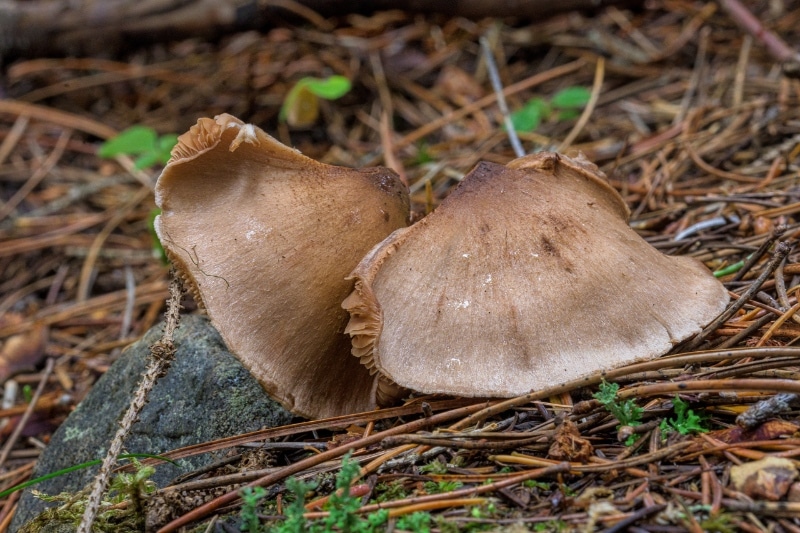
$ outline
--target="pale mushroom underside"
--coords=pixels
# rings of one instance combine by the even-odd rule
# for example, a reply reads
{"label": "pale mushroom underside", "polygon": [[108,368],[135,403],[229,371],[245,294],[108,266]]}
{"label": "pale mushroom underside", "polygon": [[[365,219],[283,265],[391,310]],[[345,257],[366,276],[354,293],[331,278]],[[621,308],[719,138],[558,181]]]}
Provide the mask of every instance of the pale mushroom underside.
{"label": "pale mushroom underside", "polygon": [[349,354],[350,345],[343,331],[348,316],[339,305],[353,285],[344,278],[370,248],[394,230],[407,224],[408,194],[393,172],[386,169],[355,170],[320,164],[277,142],[259,129],[225,114],[214,119],[202,119],[181,140],[158,182],[155,195],[163,213],[156,219],[156,228],[166,250],[230,348],[272,396],[296,414],[322,418],[374,408],[374,378]]}

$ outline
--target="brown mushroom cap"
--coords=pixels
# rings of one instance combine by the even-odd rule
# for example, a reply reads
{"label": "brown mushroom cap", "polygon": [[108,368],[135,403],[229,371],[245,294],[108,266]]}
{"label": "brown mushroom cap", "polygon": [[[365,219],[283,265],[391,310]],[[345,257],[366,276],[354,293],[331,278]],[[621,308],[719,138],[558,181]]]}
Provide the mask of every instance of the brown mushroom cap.
{"label": "brown mushroom cap", "polygon": [[154,224],[166,251],[230,348],[272,396],[295,413],[311,417],[325,417],[374,408],[374,378],[350,354],[350,344],[343,331],[348,315],[339,305],[353,285],[344,279],[368,250],[394,230],[406,225],[408,214],[408,193],[392,170],[379,168],[356,170],[319,163],[280,143],[262,131],[229,115],[202,119],[181,137],[156,185],[156,202],[163,211]]}
{"label": "brown mushroom cap", "polygon": [[629,212],[621,197],[602,178],[602,172],[582,157],[575,160],[552,153],[540,153],[513,161],[507,166],[480,162],[435,211],[412,227],[398,230],[370,251],[351,274],[357,285],[343,305],[352,315],[346,331],[353,337],[353,352],[366,366],[400,385],[420,392],[486,397],[511,397],[665,353],[678,342],[695,333],[724,309],[729,297],[723,286],[695,259],[663,255],[640,238],[627,224]]}

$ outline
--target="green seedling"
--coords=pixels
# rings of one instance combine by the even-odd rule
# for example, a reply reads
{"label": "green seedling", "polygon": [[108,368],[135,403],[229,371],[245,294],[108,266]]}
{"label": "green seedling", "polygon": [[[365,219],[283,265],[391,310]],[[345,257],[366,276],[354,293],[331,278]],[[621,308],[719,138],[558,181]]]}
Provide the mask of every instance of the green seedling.
{"label": "green seedling", "polygon": [[157,164],[166,164],[170,157],[171,150],[177,144],[178,136],[174,134],[160,136],[150,127],[138,125],[129,128],[103,143],[98,150],[98,156],[105,158],[111,158],[121,155],[133,156],[135,169],[141,170]]}
{"label": "green seedling", "polygon": [[306,500],[305,495],[316,488],[316,483],[300,481],[294,478],[289,478],[286,483],[286,487],[293,496],[290,503],[286,509],[285,514],[286,518],[284,522],[268,530],[273,533],[302,533],[306,531],[306,521],[304,517]]}
{"label": "green seedling", "polygon": [[404,488],[402,483],[396,481],[391,483],[383,482],[376,485],[374,491],[375,497],[372,503],[381,503],[398,499],[406,498],[408,494]]}
{"label": "green seedling", "polygon": [[[69,473],[75,471],[91,467],[102,463],[102,460],[93,460],[56,471],[34,479],[25,482],[0,492],[0,500],[18,491],[38,484],[49,479],[55,478]],[[151,454],[120,454],[119,459],[152,458],[162,460],[177,466],[177,463],[165,457]]]}
{"label": "green seedling", "polygon": [[[599,387],[599,391],[593,395],[606,409],[610,413],[619,421],[618,429],[623,426],[633,426],[641,424],[641,417],[643,413],[643,409],[630,399],[619,401],[616,396],[619,389],[619,385],[615,383],[609,383],[603,380]],[[635,436],[631,435],[626,441],[626,445],[631,445],[635,440]]]}
{"label": "green seedling", "polygon": [[620,423],[620,425],[633,426],[640,424],[643,411],[633,400],[629,399],[622,401],[618,401],[617,394],[620,386],[616,383],[610,383],[603,381],[599,387],[599,391],[593,395]]}
{"label": "green seedling", "polygon": [[[293,498],[292,503],[286,508],[284,521],[266,529],[254,529],[248,531],[265,531],[269,533],[330,533],[339,532],[362,533],[376,533],[384,530],[389,514],[385,509],[363,516],[358,513],[361,503],[361,498],[350,494],[350,489],[360,470],[357,462],[351,460],[349,454],[343,458],[342,467],[336,478],[336,491],[330,497],[324,508],[330,515],[319,520],[309,521],[304,518],[305,508],[305,493],[314,488],[313,485],[291,478],[285,483]],[[243,519],[254,516],[258,519],[254,510],[248,510],[248,516],[241,515]]]}
{"label": "green seedling", "polygon": [[114,477],[109,487],[109,494],[113,495],[112,503],[120,503],[124,501],[130,502],[131,510],[135,516],[140,518],[139,523],[144,527],[145,503],[146,499],[156,491],[156,485],[148,479],[155,473],[155,469],[151,466],[143,466],[134,457],[132,460],[136,470],[131,473],[121,473]]}
{"label": "green seedling", "polygon": [[450,492],[454,491],[462,487],[462,483],[459,481],[440,481],[436,482],[431,481],[423,483],[424,489],[426,493],[431,494],[436,494]]}
{"label": "green seedling", "polygon": [[547,482],[543,482],[538,480],[523,480],[523,486],[527,488],[543,490],[551,490],[551,484]]}
{"label": "green seedling", "polygon": [[245,487],[239,491],[243,502],[240,512],[240,518],[241,522],[240,527],[241,531],[245,531],[251,533],[260,533],[262,529],[261,523],[258,514],[259,503],[265,497],[267,493],[265,489],[261,487]]}
{"label": "green seedling", "polygon": [[484,519],[489,519],[493,517],[497,510],[494,502],[490,501],[484,504],[472,507],[469,512],[470,516],[479,520]]}
{"label": "green seedling", "polygon": [[542,122],[554,115],[560,121],[575,118],[579,112],[588,102],[592,93],[584,87],[574,86],[559,91],[549,100],[538,97],[530,98],[523,107],[511,114],[511,120],[516,132],[531,132],[536,130]]}
{"label": "green seedling", "polygon": [[447,474],[447,464],[437,460],[432,461],[419,467],[420,474],[421,473],[438,475]]}
{"label": "green seedling", "polygon": [[349,491],[353,481],[357,476],[359,472],[359,468],[357,463],[352,461],[348,455],[343,461],[341,470],[337,476],[336,483],[336,491],[331,495],[326,509],[330,514],[324,521],[325,529],[339,529],[347,531],[353,530],[360,519],[356,513],[361,504],[359,499],[351,496]]}
{"label": "green seedling", "polygon": [[400,517],[398,520],[395,527],[397,529],[415,532],[416,533],[430,533],[430,527],[432,520],[430,513],[419,511]]}
{"label": "green seedling", "polygon": [[702,531],[712,533],[735,533],[738,529],[735,517],[732,514],[721,513],[717,515],[712,515],[698,523],[699,526]]}
{"label": "green seedling", "polygon": [[560,533],[568,530],[568,525],[566,522],[559,520],[550,520],[548,521],[539,523],[535,525],[533,531],[537,532],[546,533]]}
{"label": "green seedling", "polygon": [[[155,471],[153,467],[141,465],[133,456],[158,457],[147,454],[124,454],[128,458],[132,458],[135,469],[133,473],[119,473],[111,482],[107,492],[100,503],[100,510],[92,527],[93,532],[131,533],[144,530],[145,522],[145,511],[144,506],[146,498],[155,492],[157,486],[149,479]],[[56,495],[47,495],[35,490],[30,491],[33,496],[46,502],[60,504],[54,507],[49,507],[36,517],[19,529],[19,533],[35,533],[46,530],[59,531],[73,531],[81,521],[87,505],[89,491],[86,489],[76,493],[63,492]],[[94,461],[55,473],[59,475],[87,465],[97,464],[102,461]]]}
{"label": "green seedling", "polygon": [[340,98],[349,92],[352,86],[350,80],[343,76],[335,75],[324,79],[309,77],[302,78],[293,86],[286,96],[279,112],[279,120],[295,127],[308,127],[315,123],[319,115],[319,99],[332,100]]}
{"label": "green seedling", "polygon": [[673,408],[677,418],[661,420],[660,428],[663,435],[676,431],[682,435],[686,435],[691,433],[706,432],[709,430],[704,426],[706,420],[706,416],[695,414],[693,410],[688,408],[688,403],[683,400],[676,395],[673,401]]}
{"label": "green seedling", "polygon": [[420,166],[434,161],[434,157],[430,153],[430,148],[427,142],[423,140],[418,142],[416,146],[417,150],[417,154],[415,160],[415,164]]}

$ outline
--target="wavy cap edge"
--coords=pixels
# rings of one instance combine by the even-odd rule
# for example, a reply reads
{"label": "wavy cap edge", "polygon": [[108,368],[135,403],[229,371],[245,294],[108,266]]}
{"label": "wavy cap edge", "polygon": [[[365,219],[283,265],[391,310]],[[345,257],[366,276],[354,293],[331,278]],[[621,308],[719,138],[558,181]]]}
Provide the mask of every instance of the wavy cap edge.
{"label": "wavy cap edge", "polygon": [[171,156],[167,166],[191,160],[216,147],[221,140],[223,132],[229,128],[242,128],[247,126],[243,121],[228,114],[221,114],[212,119],[207,117],[199,118],[195,124],[186,132],[178,137],[178,141],[171,151]]}
{"label": "wavy cap edge", "polygon": [[514,159],[505,166],[510,169],[525,170],[531,170],[556,174],[560,169],[564,168],[575,172],[597,185],[609,196],[621,217],[627,222],[631,214],[630,210],[618,191],[608,183],[606,174],[602,171],[581,152],[575,157],[571,157],[555,152],[539,152]]}
{"label": "wavy cap edge", "polygon": [[371,286],[381,266],[414,228],[423,223],[424,219],[413,226],[397,229],[384,240],[373,247],[364,257],[346,279],[355,281],[353,290],[340,305],[351,315],[343,332],[351,337],[351,352],[369,371],[371,375],[377,374],[375,396],[379,406],[391,406],[408,394],[410,390],[397,384],[389,377],[383,373],[375,355],[375,350],[383,328],[383,315],[381,306],[374,293]]}

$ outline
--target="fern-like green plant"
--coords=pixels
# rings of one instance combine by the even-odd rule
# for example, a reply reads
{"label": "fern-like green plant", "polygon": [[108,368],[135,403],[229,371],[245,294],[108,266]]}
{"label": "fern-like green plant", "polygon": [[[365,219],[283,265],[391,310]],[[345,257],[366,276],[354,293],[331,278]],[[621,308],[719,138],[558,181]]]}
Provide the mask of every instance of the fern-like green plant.
{"label": "fern-like green plant", "polygon": [[349,454],[343,458],[342,467],[336,478],[336,490],[330,497],[324,508],[330,514],[326,517],[318,520],[310,521],[304,518],[306,493],[313,489],[314,485],[291,478],[287,480],[286,486],[290,494],[291,503],[285,509],[285,520],[267,529],[267,533],[379,533],[388,519],[388,510],[381,510],[363,516],[357,512],[361,506],[360,498],[350,494],[350,489],[359,472],[358,462],[352,461]]}
{"label": "fern-like green plant", "polygon": [[251,533],[260,533],[262,529],[260,518],[258,515],[258,509],[260,501],[266,496],[266,490],[261,487],[245,487],[240,490],[240,496],[243,502],[240,512],[240,530]]}
{"label": "fern-like green plant", "polygon": [[[619,389],[619,385],[615,383],[609,383],[603,380],[599,387],[599,391],[593,395],[606,409],[610,413],[619,421],[618,429],[623,426],[634,426],[640,424],[643,411],[633,400],[629,399],[623,401],[617,400],[617,393]],[[626,440],[626,445],[631,445],[635,440],[635,435],[631,435]]]}
{"label": "fern-like green plant", "polygon": [[701,432],[706,432],[709,430],[705,426],[707,416],[700,414],[695,414],[693,410],[688,408],[688,403],[676,395],[673,400],[673,409],[677,418],[668,419],[664,418],[659,426],[664,436],[674,431],[684,435]]}

